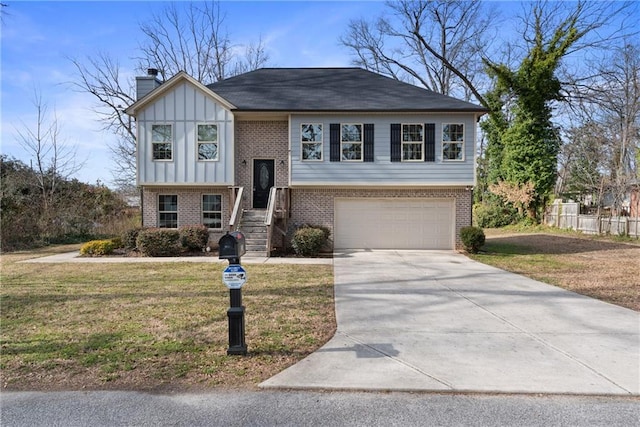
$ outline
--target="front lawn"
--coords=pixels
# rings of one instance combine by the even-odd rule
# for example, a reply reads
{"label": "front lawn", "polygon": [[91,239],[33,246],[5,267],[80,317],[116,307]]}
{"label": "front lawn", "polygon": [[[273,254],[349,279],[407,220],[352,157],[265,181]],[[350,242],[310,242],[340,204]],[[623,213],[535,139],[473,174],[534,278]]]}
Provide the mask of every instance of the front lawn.
{"label": "front lawn", "polygon": [[[332,265],[247,265],[248,281],[243,288],[248,356],[227,356],[229,292],[220,280],[225,264],[205,263],[44,264],[18,263],[37,254],[22,252],[2,255],[0,362],[3,389],[24,390],[130,389],[156,391],[198,390],[214,387],[252,387],[300,360],[326,342],[335,332]],[[56,248],[46,248],[37,257],[55,252]]]}

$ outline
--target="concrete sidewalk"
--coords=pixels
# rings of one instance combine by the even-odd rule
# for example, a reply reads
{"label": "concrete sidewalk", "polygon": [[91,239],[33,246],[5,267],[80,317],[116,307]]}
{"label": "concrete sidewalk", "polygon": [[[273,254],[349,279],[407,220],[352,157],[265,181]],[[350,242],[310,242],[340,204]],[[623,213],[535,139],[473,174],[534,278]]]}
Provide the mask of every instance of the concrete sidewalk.
{"label": "concrete sidewalk", "polygon": [[428,251],[358,251],[334,256],[337,333],[326,345],[302,361],[261,384],[262,388],[509,393],[543,393],[599,395],[640,395],[640,313],[586,297],[472,261],[466,257],[452,252]]}

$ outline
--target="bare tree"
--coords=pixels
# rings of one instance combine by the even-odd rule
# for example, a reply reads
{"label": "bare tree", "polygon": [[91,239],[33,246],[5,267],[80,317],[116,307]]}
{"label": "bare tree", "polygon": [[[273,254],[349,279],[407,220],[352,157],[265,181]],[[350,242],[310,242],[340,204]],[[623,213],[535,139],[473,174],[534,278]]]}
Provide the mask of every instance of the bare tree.
{"label": "bare tree", "polygon": [[362,19],[351,21],[346,34],[339,39],[343,45],[351,49],[355,56],[354,64],[402,80],[413,80],[431,90],[448,95],[456,93],[469,100],[473,95],[480,103],[486,104],[478,88],[482,65],[481,59],[489,42],[492,30],[495,26],[496,12],[480,2],[463,1],[427,0],[416,1],[403,0],[386,3],[391,13],[372,22]]}
{"label": "bare tree", "polygon": [[138,58],[138,69],[157,68],[162,78],[166,79],[180,71],[185,71],[197,80],[206,84],[213,83],[248,69],[256,69],[263,66],[268,60],[262,41],[246,46],[242,56],[240,49],[232,43],[224,23],[226,16],[221,10],[219,1],[189,3],[180,10],[174,2],[140,26],[146,40],[140,45],[140,54]]}
{"label": "bare tree", "polygon": [[135,85],[133,80],[123,77],[118,63],[105,53],[100,53],[95,57],[87,59],[87,65],[75,59],[70,59],[78,71],[79,79],[73,84],[82,91],[90,93],[97,102],[93,110],[102,126],[103,130],[110,132],[115,136],[115,142],[108,147],[115,161],[115,167],[112,172],[116,186],[121,187],[135,182],[135,170],[136,137],[135,122],[123,112],[125,108],[135,102]]}
{"label": "bare tree", "polygon": [[602,175],[604,171],[605,148],[607,141],[605,134],[598,123],[588,121],[569,129],[565,138],[565,142],[559,154],[559,177],[556,187],[555,193],[585,202],[589,198],[593,201],[593,196],[598,194],[602,184]]}
{"label": "bare tree", "polygon": [[76,148],[62,141],[60,127],[55,110],[51,118],[48,113],[48,106],[43,101],[40,93],[36,90],[33,101],[36,112],[35,122],[31,125],[21,122],[22,128],[16,128],[19,143],[32,158],[31,166],[37,181],[36,185],[41,194],[42,208],[45,213],[54,205],[56,194],[59,184],[80,170],[83,165],[77,161]]}
{"label": "bare tree", "polygon": [[9,7],[9,4],[5,3],[0,3],[0,24],[4,25],[5,16],[9,16],[10,15],[7,11],[7,7]]}
{"label": "bare tree", "polygon": [[269,57],[261,38],[256,42],[250,43],[244,47],[244,56],[237,59],[232,70],[231,75],[239,75],[262,67],[268,63]]}
{"label": "bare tree", "polygon": [[150,67],[158,69],[163,80],[181,71],[185,71],[199,81],[210,83],[223,79],[231,58],[229,37],[223,27],[224,17],[220,12],[220,3],[203,3],[202,7],[189,3],[187,7],[181,9],[174,3],[169,4],[161,13],[153,14],[150,20],[141,24],[140,28],[145,37],[145,41],[140,46],[140,54],[138,58],[138,68],[143,69]]}
{"label": "bare tree", "polygon": [[[610,49],[605,56],[589,64],[593,75],[581,80],[579,103],[576,112],[584,123],[581,127],[589,130],[590,138],[597,138],[600,149],[597,158],[597,168],[603,175],[605,184],[612,198],[612,208],[619,212],[626,193],[632,185],[638,185],[638,153],[640,153],[640,45],[622,42],[622,46]],[[581,141],[569,139],[563,149],[569,152],[579,150]],[[585,161],[579,157],[573,156],[568,163],[570,170],[576,171]],[[571,176],[574,180],[579,177]]]}
{"label": "bare tree", "polygon": [[601,74],[603,78],[600,88],[592,87],[593,96],[592,101],[598,108],[602,123],[609,129],[611,134],[609,168],[613,179],[625,176],[635,179],[637,170],[636,155],[640,147],[640,44],[626,44],[622,47],[614,50],[609,61],[605,62]]}
{"label": "bare tree", "polygon": [[[613,42],[637,31],[635,19],[625,19],[615,31],[599,31],[621,16],[637,14],[638,4],[633,2],[591,2],[584,0],[568,3],[542,0],[524,3],[519,16],[509,18],[518,20],[519,37],[513,41],[503,39],[500,29],[501,21],[497,12],[478,1],[444,0],[401,0],[387,2],[389,13],[375,21],[360,19],[351,21],[346,34],[339,41],[354,53],[354,64],[403,80],[412,79],[427,88],[445,94],[451,94],[462,89],[467,100],[472,97],[491,110],[496,106],[484,97],[485,86],[488,81],[482,63],[503,63],[514,67],[536,43],[536,34],[542,34],[552,41],[554,30],[563,31],[562,25],[569,23],[577,30],[579,42],[574,43],[566,55],[589,49],[606,48]],[[504,52],[489,51],[493,40],[500,38]],[[566,83],[585,70],[568,70],[569,74]]]}
{"label": "bare tree", "polygon": [[[159,69],[161,79],[166,79],[182,71],[207,84],[244,72],[264,66],[269,60],[262,40],[243,47],[233,45],[224,25],[224,16],[217,1],[193,3],[171,3],[147,22],[141,24],[140,29],[144,37],[137,58],[136,72],[142,73],[149,68]],[[136,150],[135,123],[123,110],[135,101],[135,80],[122,72],[119,62],[106,53],[101,53],[84,61],[71,59],[78,73],[78,80],[72,84],[81,91],[91,93],[97,101],[95,111],[104,129],[116,135],[116,142],[110,147],[116,166],[112,173],[117,187],[126,187],[135,182],[136,171],[135,154]]]}

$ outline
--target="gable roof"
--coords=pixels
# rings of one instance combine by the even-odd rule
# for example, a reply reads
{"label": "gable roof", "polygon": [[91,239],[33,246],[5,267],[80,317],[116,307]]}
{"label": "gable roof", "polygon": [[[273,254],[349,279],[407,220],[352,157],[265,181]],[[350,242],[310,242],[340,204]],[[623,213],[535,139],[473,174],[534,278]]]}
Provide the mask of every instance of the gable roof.
{"label": "gable roof", "polygon": [[207,85],[209,89],[234,105],[237,111],[260,111],[333,112],[344,111],[357,112],[409,112],[413,111],[450,112],[471,112],[484,113],[488,111],[486,108],[409,84],[359,68],[263,68]]}
{"label": "gable roof", "polygon": [[235,108],[234,105],[223,98],[207,89],[208,88],[199,82],[184,71],[180,71],[175,75],[125,109],[125,112],[130,115],[135,116],[137,112],[152,102],[160,96],[168,92],[180,83],[186,81],[193,85],[201,91],[214,98],[224,106],[229,109]]}

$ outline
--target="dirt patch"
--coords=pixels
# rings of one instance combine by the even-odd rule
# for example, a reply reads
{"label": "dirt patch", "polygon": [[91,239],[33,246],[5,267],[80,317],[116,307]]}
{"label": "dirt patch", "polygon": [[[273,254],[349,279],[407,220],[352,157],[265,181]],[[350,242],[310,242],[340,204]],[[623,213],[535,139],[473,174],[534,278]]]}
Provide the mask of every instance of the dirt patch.
{"label": "dirt patch", "polygon": [[586,237],[578,237],[548,234],[526,234],[494,235],[487,233],[487,242],[506,244],[523,247],[529,253],[556,254],[588,254],[596,252],[605,255],[613,251],[621,251],[624,253],[638,254],[633,251],[640,251],[640,246],[628,243],[622,243],[603,240],[599,240]]}
{"label": "dirt patch", "polygon": [[585,295],[635,310],[640,312],[640,246],[636,243],[623,243],[580,235],[572,236],[539,233],[533,234],[504,234],[488,232],[484,255],[480,255],[479,260],[512,271]]}

